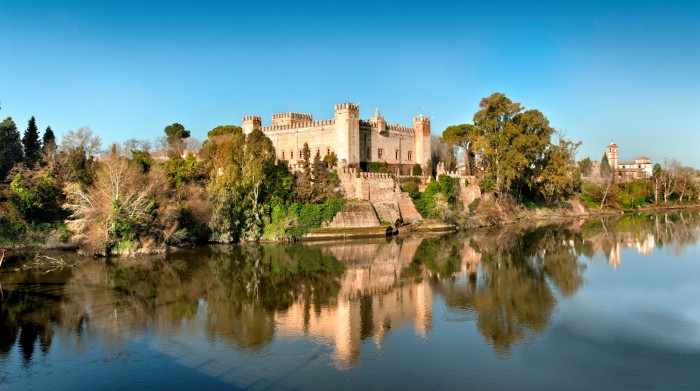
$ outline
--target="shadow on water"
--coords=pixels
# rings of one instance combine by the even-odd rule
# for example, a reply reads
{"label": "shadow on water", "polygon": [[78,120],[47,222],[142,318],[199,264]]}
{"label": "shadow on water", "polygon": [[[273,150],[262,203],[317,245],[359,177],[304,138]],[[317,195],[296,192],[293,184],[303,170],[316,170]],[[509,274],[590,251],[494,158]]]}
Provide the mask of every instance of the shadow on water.
{"label": "shadow on water", "polygon": [[[135,339],[147,332],[170,340],[202,337],[210,343],[221,344],[259,355],[278,337],[304,337],[329,348],[332,364],[339,369],[355,367],[366,339],[380,346],[390,331],[412,326],[419,338],[433,332],[433,297],[443,298],[447,309],[444,320],[472,323],[498,356],[507,357],[515,344],[534,338],[548,327],[559,298],[574,295],[584,283],[585,264],[581,258],[607,259],[614,268],[621,263],[621,249],[634,248],[641,253],[663,249],[677,254],[698,241],[700,218],[697,213],[676,213],[663,215],[634,215],[562,225],[530,228],[513,227],[434,237],[405,237],[357,242],[338,242],[303,245],[265,245],[211,246],[164,255],[131,259],[87,260],[75,267],[48,273],[30,271],[0,273],[3,290],[0,302],[0,359],[5,359],[17,348],[24,366],[31,365],[40,351],[45,357],[57,335],[66,337],[77,352],[97,337],[106,342]],[[161,353],[179,358],[180,365],[194,367],[195,355],[205,363],[208,351],[183,353],[163,347]],[[241,387],[242,372],[233,371],[229,383]],[[257,374],[248,374],[249,382],[261,381]],[[280,384],[280,379],[266,379],[268,385]],[[318,359],[318,353],[312,353],[309,360]]]}

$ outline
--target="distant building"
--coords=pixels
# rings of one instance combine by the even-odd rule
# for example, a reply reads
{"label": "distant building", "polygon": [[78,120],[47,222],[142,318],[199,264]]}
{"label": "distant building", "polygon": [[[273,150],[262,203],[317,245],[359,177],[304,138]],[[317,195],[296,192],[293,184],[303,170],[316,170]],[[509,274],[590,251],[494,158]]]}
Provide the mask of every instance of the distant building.
{"label": "distant building", "polygon": [[628,179],[639,179],[650,178],[652,175],[652,164],[650,158],[642,156],[635,159],[634,162],[619,162],[618,153],[618,146],[613,141],[606,148],[605,152],[610,166],[617,177]]}

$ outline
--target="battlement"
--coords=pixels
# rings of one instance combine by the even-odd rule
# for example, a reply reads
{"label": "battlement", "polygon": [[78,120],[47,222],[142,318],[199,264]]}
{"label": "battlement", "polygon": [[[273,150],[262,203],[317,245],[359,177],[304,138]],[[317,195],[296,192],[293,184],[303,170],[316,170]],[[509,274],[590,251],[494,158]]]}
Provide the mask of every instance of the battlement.
{"label": "battlement", "polygon": [[273,114],[272,117],[273,120],[278,119],[285,119],[287,118],[300,121],[309,122],[307,121],[312,121],[312,115],[310,114],[294,112],[284,112],[286,113],[281,113]]}
{"label": "battlement", "polygon": [[403,132],[407,133],[412,132],[415,130],[413,128],[405,126],[398,124],[387,124],[387,129],[391,131]]}
{"label": "battlement", "polygon": [[332,126],[336,123],[334,119],[325,120],[313,121],[302,122],[280,125],[275,125],[263,127],[260,129],[264,132],[276,131],[280,131],[304,128],[316,128],[321,127],[322,129],[309,129],[314,131],[327,130],[332,130],[330,129],[324,129],[322,128],[328,126]]}
{"label": "battlement", "polygon": [[430,118],[428,117],[426,117],[421,114],[421,115],[418,116],[413,118],[414,123],[417,122],[422,122],[430,124]]}
{"label": "battlement", "polygon": [[335,110],[341,110],[345,109],[350,110],[359,111],[359,105],[351,103],[343,103],[339,104],[336,104],[335,106]]}
{"label": "battlement", "polygon": [[367,179],[393,179],[393,174],[389,173],[378,173],[364,172],[360,172],[358,176],[358,172],[356,168],[347,167],[343,168],[338,168],[338,174],[348,174]]}
{"label": "battlement", "polygon": [[312,122],[313,118],[311,114],[292,112],[287,112],[283,113],[272,114],[272,126],[282,126],[295,124]]}
{"label": "battlement", "polygon": [[262,118],[260,116],[248,115],[249,116],[244,116],[243,119],[244,122],[256,122],[254,121],[261,122],[262,120]]}

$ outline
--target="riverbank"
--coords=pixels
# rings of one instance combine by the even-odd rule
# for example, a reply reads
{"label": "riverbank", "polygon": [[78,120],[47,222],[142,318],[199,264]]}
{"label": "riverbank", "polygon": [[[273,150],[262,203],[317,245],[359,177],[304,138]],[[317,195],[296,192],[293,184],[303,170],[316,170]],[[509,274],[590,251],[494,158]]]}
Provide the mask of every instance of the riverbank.
{"label": "riverbank", "polygon": [[[324,228],[313,230],[301,238],[280,240],[261,240],[260,243],[283,243],[297,240],[308,241],[343,240],[361,238],[390,236],[394,234],[440,232],[495,227],[523,223],[552,223],[634,213],[645,213],[650,214],[694,210],[700,210],[700,203],[684,204],[661,204],[632,209],[590,209],[574,199],[555,207],[527,207],[520,205],[511,205],[490,200],[483,201],[475,211],[467,214],[455,216],[452,221],[426,220],[413,224],[409,224],[398,227],[388,226],[361,228]],[[26,256],[27,254],[54,251],[76,252],[80,244],[73,242],[60,242],[55,234],[48,234],[43,238],[47,241],[42,243],[37,240],[31,243],[15,241],[5,239],[0,249],[7,251],[6,261],[11,260],[14,255]],[[112,256],[133,256],[166,253],[188,247],[168,246],[161,248],[125,254],[112,254]]]}

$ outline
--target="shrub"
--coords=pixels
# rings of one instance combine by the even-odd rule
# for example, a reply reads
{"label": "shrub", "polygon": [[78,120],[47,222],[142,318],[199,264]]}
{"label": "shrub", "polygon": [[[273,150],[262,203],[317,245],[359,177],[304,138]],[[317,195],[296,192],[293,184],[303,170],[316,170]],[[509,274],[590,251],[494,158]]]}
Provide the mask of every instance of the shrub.
{"label": "shrub", "polygon": [[415,176],[421,176],[423,175],[422,168],[420,165],[421,164],[415,163],[412,169],[412,174]]}

